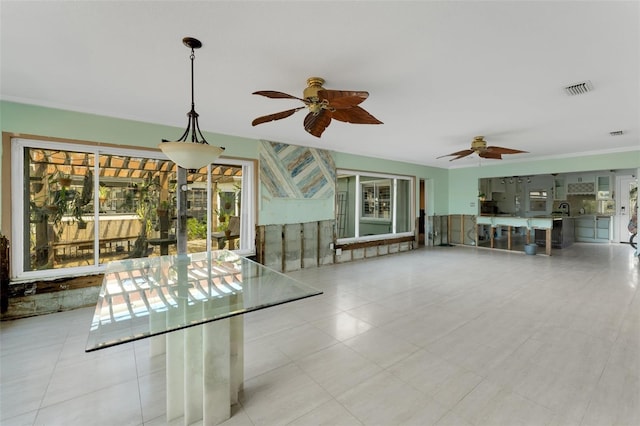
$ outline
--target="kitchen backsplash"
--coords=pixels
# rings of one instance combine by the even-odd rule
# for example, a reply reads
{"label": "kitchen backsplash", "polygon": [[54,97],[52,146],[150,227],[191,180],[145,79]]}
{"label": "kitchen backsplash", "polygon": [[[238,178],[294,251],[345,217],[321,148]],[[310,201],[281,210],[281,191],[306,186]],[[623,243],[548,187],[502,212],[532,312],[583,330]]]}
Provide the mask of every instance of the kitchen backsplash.
{"label": "kitchen backsplash", "polygon": [[[596,201],[594,195],[568,195],[566,202],[568,202],[570,206],[570,212],[571,216],[577,216],[581,214],[615,214],[615,202],[611,200],[601,201]],[[562,201],[554,201],[553,206],[553,211],[560,211],[559,205]]]}

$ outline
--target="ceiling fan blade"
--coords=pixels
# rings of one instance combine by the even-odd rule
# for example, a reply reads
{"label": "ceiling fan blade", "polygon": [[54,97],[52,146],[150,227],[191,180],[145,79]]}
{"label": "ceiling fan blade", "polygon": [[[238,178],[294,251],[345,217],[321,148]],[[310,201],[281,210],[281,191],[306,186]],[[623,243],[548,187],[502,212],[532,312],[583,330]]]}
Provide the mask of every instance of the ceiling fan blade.
{"label": "ceiling fan blade", "polygon": [[487,146],[486,151],[499,154],[508,154],[525,153],[529,153],[526,151],[518,150],[514,149],[506,148],[495,146]]}
{"label": "ceiling fan blade", "polygon": [[465,149],[467,150],[463,150],[449,154],[437,157],[437,159],[449,156],[459,156],[449,161],[452,161],[458,158],[462,158],[465,156],[472,154],[474,151],[470,149]]}
{"label": "ceiling fan blade", "polygon": [[267,91],[258,91],[251,93],[255,95],[259,95],[274,99],[294,99],[299,100],[305,103],[305,104],[309,102],[308,101],[297,97],[292,95],[287,94],[282,92],[269,90]]}
{"label": "ceiling fan blade", "polygon": [[484,150],[479,152],[478,155],[483,158],[496,159],[502,159],[502,157],[500,153],[492,152],[488,150]]}
{"label": "ceiling fan blade", "polygon": [[312,112],[308,113],[304,120],[304,127],[307,132],[314,136],[320,138],[322,133],[329,125],[331,121],[331,112],[322,108],[317,114]]}
{"label": "ceiling fan blade", "polygon": [[328,101],[330,106],[337,109],[346,108],[350,108],[359,104],[368,98],[368,92],[360,91],[352,91],[330,90],[325,89],[317,91],[320,99]]}
{"label": "ceiling fan blade", "polygon": [[257,118],[252,121],[252,126],[256,126],[256,125],[268,122],[282,119],[288,117],[292,115],[299,110],[306,107],[299,107],[292,109],[260,117]]}
{"label": "ceiling fan blade", "polygon": [[448,161],[452,161],[463,158],[470,155],[474,153],[476,151],[470,150],[468,150],[463,153],[462,153],[451,159]]}
{"label": "ceiling fan blade", "polygon": [[355,105],[354,107],[346,109],[339,109],[331,112],[332,118],[337,120],[349,123],[360,124],[384,124],[362,108]]}

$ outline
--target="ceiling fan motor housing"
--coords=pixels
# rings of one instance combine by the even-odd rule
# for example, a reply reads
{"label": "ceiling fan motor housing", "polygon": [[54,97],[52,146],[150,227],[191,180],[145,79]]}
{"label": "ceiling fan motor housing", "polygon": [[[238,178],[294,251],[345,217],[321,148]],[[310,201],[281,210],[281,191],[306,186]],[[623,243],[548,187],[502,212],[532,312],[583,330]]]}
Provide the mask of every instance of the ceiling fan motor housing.
{"label": "ceiling fan motor housing", "polygon": [[309,77],[307,80],[308,87],[304,89],[303,94],[303,98],[311,100],[316,102],[319,100],[318,91],[325,89],[321,86],[326,82],[323,78],[317,77]]}
{"label": "ceiling fan motor housing", "polygon": [[473,140],[471,145],[471,149],[474,151],[480,151],[485,150],[487,146],[487,142],[484,140],[484,136],[475,136]]}

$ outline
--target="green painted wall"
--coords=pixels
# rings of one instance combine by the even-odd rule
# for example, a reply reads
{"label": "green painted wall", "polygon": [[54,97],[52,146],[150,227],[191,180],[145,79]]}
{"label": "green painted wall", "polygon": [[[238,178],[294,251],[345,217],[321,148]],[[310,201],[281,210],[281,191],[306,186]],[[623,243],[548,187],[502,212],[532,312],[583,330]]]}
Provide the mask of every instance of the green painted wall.
{"label": "green painted wall", "polygon": [[[37,106],[4,101],[0,101],[0,128],[5,132],[110,144],[155,148],[162,138],[178,137],[185,129],[173,127]],[[278,224],[304,222],[330,219],[334,218],[334,200],[297,200],[270,198],[266,191],[260,190],[258,204],[258,224]],[[432,203],[439,208],[439,214],[445,214],[447,207],[447,174],[446,170],[334,152],[336,167],[342,168],[399,174],[432,179],[436,182],[436,189]],[[224,156],[258,160],[259,145],[257,140],[204,132],[205,136],[210,143],[227,148]]]}

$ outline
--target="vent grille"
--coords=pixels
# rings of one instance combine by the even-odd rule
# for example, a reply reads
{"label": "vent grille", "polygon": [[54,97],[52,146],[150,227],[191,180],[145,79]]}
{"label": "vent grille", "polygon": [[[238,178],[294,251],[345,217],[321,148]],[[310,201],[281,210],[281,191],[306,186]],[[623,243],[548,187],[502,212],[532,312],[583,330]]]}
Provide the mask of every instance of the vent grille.
{"label": "vent grille", "polygon": [[593,90],[593,86],[591,82],[587,80],[587,81],[582,82],[568,86],[564,87],[565,92],[570,96],[585,94]]}
{"label": "vent grille", "polygon": [[623,135],[623,131],[621,130],[617,130],[619,131],[613,131],[609,133],[611,137],[612,136],[619,136]]}

